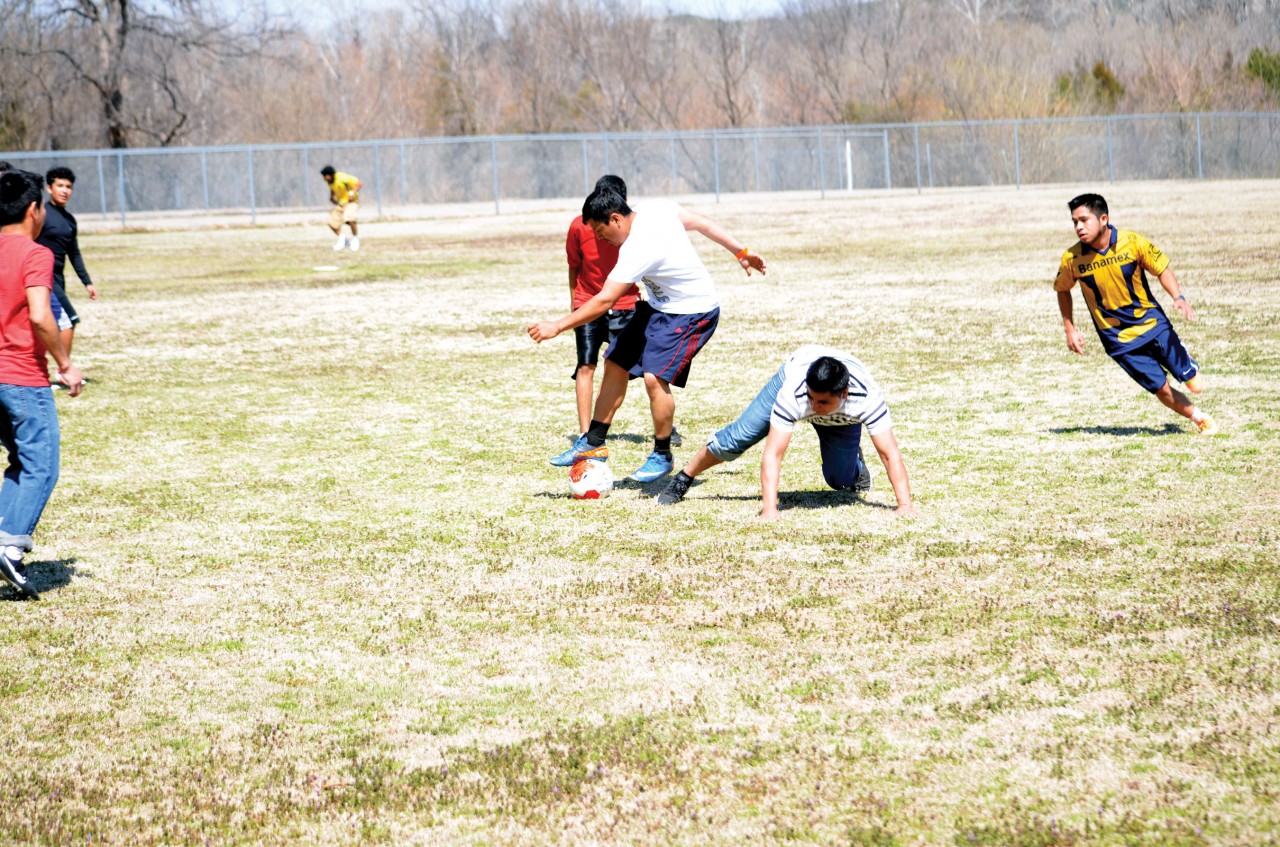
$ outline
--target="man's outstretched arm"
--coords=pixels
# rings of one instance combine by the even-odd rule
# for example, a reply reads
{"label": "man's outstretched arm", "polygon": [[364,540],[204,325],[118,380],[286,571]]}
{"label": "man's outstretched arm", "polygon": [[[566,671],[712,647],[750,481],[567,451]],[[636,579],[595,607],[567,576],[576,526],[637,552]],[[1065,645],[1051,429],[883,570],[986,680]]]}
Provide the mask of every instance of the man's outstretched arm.
{"label": "man's outstretched arm", "polygon": [[705,216],[680,207],[680,219],[686,231],[696,231],[733,253],[740,265],[750,276],[752,269],[757,270],[762,274],[766,274],[766,263],[760,255],[750,252],[746,245],[736,239],[717,223]]}
{"label": "man's outstretched arm", "polygon": [[628,291],[632,284],[619,282],[609,279],[600,291],[580,307],[564,317],[550,321],[541,321],[529,326],[526,331],[534,341],[539,343],[554,337],[565,331],[587,324],[604,314]]}
{"label": "man's outstretched arm", "polygon": [[906,468],[892,428],[871,437],[872,441],[886,470],[898,504],[894,514],[903,515],[914,515],[918,514],[914,506]]}

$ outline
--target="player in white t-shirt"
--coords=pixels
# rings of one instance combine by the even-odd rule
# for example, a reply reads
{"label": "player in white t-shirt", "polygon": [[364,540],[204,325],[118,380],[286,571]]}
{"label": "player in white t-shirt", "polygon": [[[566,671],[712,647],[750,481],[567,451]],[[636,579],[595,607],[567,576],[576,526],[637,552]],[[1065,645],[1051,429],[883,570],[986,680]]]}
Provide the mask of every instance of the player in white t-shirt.
{"label": "player in white t-shirt", "polygon": [[714,283],[691,243],[686,231],[695,230],[733,253],[748,275],[754,270],[765,273],[765,261],[708,218],[665,200],[640,201],[633,210],[615,190],[599,185],[584,202],[583,219],[600,238],[620,246],[618,260],[599,294],[560,320],[538,322],[528,327],[528,335],[538,343],[591,321],[608,311],[632,284],[644,285],[649,300],[637,304],[635,316],[606,352],[606,365],[590,428],[566,453],[552,460],[554,465],[578,458],[608,460],[605,440],[611,421],[624,400],[629,378],[643,377],[649,395],[655,430],[655,450],[629,478],[647,484],[670,473],[674,465],[670,444],[675,407],[671,386],[685,386],[692,359],[711,337],[718,323],[719,309]]}
{"label": "player in white t-shirt", "polygon": [[797,422],[812,423],[819,438],[824,478],[834,490],[867,491],[870,487],[870,472],[863,459],[860,444],[861,429],[866,428],[890,479],[898,504],[895,514],[915,515],[907,472],[893,430],[888,407],[881,390],[864,364],[849,353],[819,345],[807,345],[795,351],[736,421],[717,432],[680,473],[675,476],[657,498],[658,504],[671,505],[682,501],[696,475],[711,467],[734,459],[765,438],[761,469],[762,520],[779,517],[777,496],[781,464]]}

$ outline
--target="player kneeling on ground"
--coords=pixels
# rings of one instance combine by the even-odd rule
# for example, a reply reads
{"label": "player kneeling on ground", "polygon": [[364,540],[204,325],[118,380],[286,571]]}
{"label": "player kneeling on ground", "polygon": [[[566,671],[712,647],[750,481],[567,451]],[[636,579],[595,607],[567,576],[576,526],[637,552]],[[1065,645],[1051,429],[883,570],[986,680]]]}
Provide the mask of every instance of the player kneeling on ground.
{"label": "player kneeling on ground", "polygon": [[1104,349],[1126,373],[1167,407],[1193,421],[1202,435],[1214,435],[1219,430],[1213,419],[1199,411],[1185,395],[1171,387],[1166,371],[1197,396],[1202,391],[1198,364],[1192,359],[1151,291],[1145,272],[1154,274],[1173,300],[1174,307],[1189,320],[1195,320],[1194,312],[1186,299],[1164,253],[1142,235],[1110,226],[1106,200],[1098,194],[1083,194],[1068,202],[1078,242],[1064,253],[1054,284],[1069,350],[1083,356],[1083,337],[1073,323],[1072,289],[1078,281]]}
{"label": "player kneeling on ground", "polygon": [[834,489],[864,492],[870,489],[870,472],[863,459],[859,438],[865,425],[887,473],[897,499],[896,515],[915,515],[907,472],[894,434],[885,398],[864,364],[850,354],[825,346],[807,345],[794,352],[735,422],[716,432],[657,498],[658,504],[671,505],[683,499],[695,477],[708,468],[735,459],[761,440],[766,438],[761,468],[762,519],[770,520],[779,517],[777,498],[781,464],[797,422],[807,421],[813,425],[819,439],[824,479]]}

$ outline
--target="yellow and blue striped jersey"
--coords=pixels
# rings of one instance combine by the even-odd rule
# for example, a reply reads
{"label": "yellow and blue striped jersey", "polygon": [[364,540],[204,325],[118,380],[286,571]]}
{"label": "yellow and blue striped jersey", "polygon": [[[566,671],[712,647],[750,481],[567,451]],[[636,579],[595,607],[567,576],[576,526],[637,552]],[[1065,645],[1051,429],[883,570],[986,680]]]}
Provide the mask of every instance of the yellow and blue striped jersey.
{"label": "yellow and blue striped jersey", "polygon": [[1145,343],[1156,336],[1149,334],[1154,330],[1169,326],[1168,318],[1152,294],[1147,276],[1148,272],[1158,277],[1168,266],[1170,260],[1159,248],[1137,233],[1117,229],[1109,225],[1110,245],[1100,253],[1079,241],[1064,253],[1054,285],[1055,291],[1068,292],[1078,281],[1104,349],[1113,356]]}

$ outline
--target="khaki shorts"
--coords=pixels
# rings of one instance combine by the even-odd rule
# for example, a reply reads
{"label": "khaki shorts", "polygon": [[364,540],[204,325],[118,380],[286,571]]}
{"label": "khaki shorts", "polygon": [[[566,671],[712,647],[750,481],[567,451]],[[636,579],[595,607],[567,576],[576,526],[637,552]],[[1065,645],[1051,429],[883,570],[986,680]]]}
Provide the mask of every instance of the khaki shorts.
{"label": "khaki shorts", "polygon": [[354,202],[343,205],[336,205],[331,208],[329,216],[329,224],[331,228],[340,229],[343,224],[358,223],[359,204]]}

